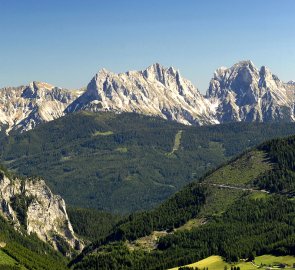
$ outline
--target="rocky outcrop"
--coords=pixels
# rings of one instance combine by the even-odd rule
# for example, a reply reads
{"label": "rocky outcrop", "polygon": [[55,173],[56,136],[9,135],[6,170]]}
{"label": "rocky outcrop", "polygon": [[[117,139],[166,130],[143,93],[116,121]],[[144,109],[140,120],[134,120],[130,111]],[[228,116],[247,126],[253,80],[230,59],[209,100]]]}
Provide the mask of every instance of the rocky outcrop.
{"label": "rocky outcrop", "polygon": [[172,67],[165,68],[158,64],[155,64],[142,71],[133,71],[117,74],[108,71],[104,69],[97,73],[88,85],[86,92],[66,108],[66,113],[82,110],[99,111],[132,112],[148,115],[159,116],[165,119],[172,120],[185,124],[199,125],[216,123],[211,111],[209,103],[192,84],[192,83],[182,77],[179,72]]}
{"label": "rocky outcrop", "polygon": [[264,66],[258,70],[251,61],[242,61],[229,68],[221,68],[216,71],[213,78],[210,83],[206,96],[215,107],[215,116],[219,122],[246,121],[266,122],[275,121],[295,121],[294,109],[295,91],[295,86],[292,82],[286,83],[282,82],[277,76],[272,74],[270,70]]}
{"label": "rocky outcrop", "polygon": [[26,86],[22,86],[14,88],[10,87],[0,89],[0,128],[5,128],[7,133],[12,130],[17,130],[24,131],[32,129],[41,123],[50,121],[58,118],[64,115],[64,110],[73,100],[77,98],[78,94],[77,92],[59,88],[46,83],[37,82],[33,82]]}
{"label": "rocky outcrop", "polygon": [[8,176],[2,171],[0,171],[0,213],[8,220],[12,222],[17,230],[25,229],[28,234],[34,233],[42,240],[51,244],[55,249],[68,252],[72,249],[76,250],[80,250],[84,247],[82,243],[75,235],[68,217],[64,200],[59,195],[54,195],[42,179],[20,179],[16,177]]}

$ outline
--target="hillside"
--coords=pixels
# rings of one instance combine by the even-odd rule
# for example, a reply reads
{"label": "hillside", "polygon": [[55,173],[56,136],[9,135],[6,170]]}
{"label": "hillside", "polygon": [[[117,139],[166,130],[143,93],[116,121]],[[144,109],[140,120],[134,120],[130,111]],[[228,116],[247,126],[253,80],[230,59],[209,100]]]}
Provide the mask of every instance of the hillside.
{"label": "hillside", "polygon": [[72,207],[67,207],[67,212],[72,225],[74,231],[79,237],[84,239],[88,243],[98,239],[104,238],[110,234],[113,228],[123,217],[121,216],[98,210],[92,209],[88,209]]}
{"label": "hillside", "polygon": [[[211,173],[204,176],[199,183],[192,183],[173,196],[163,204],[151,211],[131,215],[125,221],[118,224],[110,236],[87,247],[72,263],[75,269],[94,269],[98,266],[102,269],[116,268],[123,269],[150,269],[165,269],[188,264],[205,258],[212,255],[220,255],[229,263],[235,263],[242,259],[246,260],[257,255],[272,254],[278,256],[291,255],[295,253],[295,219],[294,178],[291,179],[294,161],[295,136],[284,139],[276,139],[263,144],[252,150],[247,152]],[[148,246],[142,241],[161,229],[162,235],[154,240],[154,246]],[[181,215],[183,210],[186,215]]]}
{"label": "hillside", "polygon": [[68,259],[60,253],[56,251],[49,245],[38,239],[35,234],[28,235],[24,232],[20,233],[14,230],[13,226],[10,224],[0,216],[0,231],[1,229],[0,238],[0,269],[11,269],[15,270],[19,269],[23,270],[27,269],[42,270],[53,270],[51,269],[62,270],[67,269],[67,265]]}
{"label": "hillside", "polygon": [[0,146],[0,160],[10,169],[25,176],[38,175],[44,178],[51,189],[62,196],[69,205],[87,208],[94,208],[122,214],[151,208],[163,201],[185,185],[199,178],[206,172],[227,161],[239,153],[264,141],[275,137],[291,135],[295,133],[295,123],[234,123],[221,125],[198,127],[187,126],[157,118],[129,113],[117,114],[109,112],[93,113],[85,112],[71,114],[40,126],[33,130],[21,134],[13,133],[8,137],[2,138]]}

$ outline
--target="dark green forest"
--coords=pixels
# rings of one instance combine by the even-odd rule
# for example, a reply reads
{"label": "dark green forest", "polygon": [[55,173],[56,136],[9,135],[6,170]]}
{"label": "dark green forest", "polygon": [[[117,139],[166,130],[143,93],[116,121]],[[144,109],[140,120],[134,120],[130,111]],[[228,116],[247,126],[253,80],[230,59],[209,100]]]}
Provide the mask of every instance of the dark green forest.
{"label": "dark green forest", "polygon": [[91,208],[122,214],[133,212],[144,209],[151,209],[169,197],[185,185],[196,180],[206,172],[227,161],[241,152],[271,138],[295,134],[295,123],[237,123],[199,127],[191,127],[158,118],[129,113],[115,114],[110,112],[100,113],[81,112],[76,114],[71,114],[51,122],[41,125],[35,129],[21,134],[12,134],[8,137],[4,137],[0,143],[0,161],[13,171],[26,176],[37,175],[42,176],[53,191],[61,195],[65,199],[67,204],[78,207]]}
{"label": "dark green forest", "polygon": [[69,206],[67,208],[67,212],[72,225],[75,232],[78,236],[83,238],[86,241],[93,241],[97,239],[101,239],[107,236],[111,233],[113,228],[123,217],[121,216],[94,209],[77,208]]}
{"label": "dark green forest", "polygon": [[151,252],[140,250],[130,251],[124,242],[120,241],[98,246],[96,250],[89,255],[83,258],[80,262],[76,263],[74,269],[96,269],[97,265],[101,269],[165,269],[179,265],[184,265],[207,257],[214,254],[218,254],[222,256],[229,262],[236,262],[240,259],[246,259],[254,253],[255,255],[268,254],[281,255],[294,254],[295,250],[295,202],[279,195],[272,195],[266,199],[253,200],[249,197],[245,196],[241,198],[229,209],[220,217],[216,217],[206,224],[191,230],[175,232],[164,237],[160,238],[157,249]]}
{"label": "dark green forest", "polygon": [[[165,269],[179,265],[184,265],[217,254],[222,256],[229,262],[236,262],[241,259],[246,259],[255,255],[269,254],[278,255],[295,255],[295,203],[293,190],[295,178],[287,178],[285,172],[292,171],[294,160],[294,136],[289,138],[272,140],[259,146],[252,151],[263,151],[266,155],[266,159],[262,161],[270,164],[271,169],[265,171],[255,179],[244,183],[246,189],[251,184],[253,189],[244,190],[239,179],[248,173],[242,166],[244,156],[251,156],[248,152],[228,163],[234,163],[240,173],[236,179],[242,189],[232,190],[212,185],[212,176],[215,172],[209,173],[197,183],[192,183],[172,197],[159,207],[151,211],[133,214],[115,226],[114,232],[107,237],[93,243],[86,248],[83,253],[72,262],[74,269],[94,269],[98,266],[102,269],[136,269],[140,266],[144,269]],[[167,235],[159,238],[156,249],[149,251],[141,249],[130,250],[126,244],[127,239],[130,243],[139,237],[150,234],[152,230],[167,230]],[[202,216],[206,216],[207,221],[202,225],[186,230],[177,230],[177,228],[192,218]],[[219,201],[221,211],[217,214],[209,215],[210,211],[202,213],[202,209],[210,209],[215,200]],[[155,218],[159,209],[165,209],[161,225],[155,223]],[[224,175],[223,182],[228,178],[233,171],[229,171],[228,175]],[[269,193],[259,191],[260,187],[266,189]],[[225,166],[217,169],[225,172]],[[185,215],[177,215],[184,209]],[[281,188],[272,188],[277,185]],[[220,192],[223,196],[217,197]],[[276,178],[271,177],[276,173]],[[228,204],[229,197],[232,198]]]}
{"label": "dark green forest", "polygon": [[[261,254],[290,255],[295,254],[295,203],[294,196],[295,136],[271,140],[254,147],[259,143],[272,137],[293,134],[294,124],[271,124],[239,123],[208,127],[188,127],[154,118],[131,114],[115,114],[109,113],[93,114],[84,112],[76,115],[75,121],[70,114],[65,122],[64,118],[41,126],[30,132],[2,138],[2,161],[15,173],[26,175],[46,174],[55,173],[49,181],[54,190],[68,194],[74,192],[67,200],[72,204],[68,209],[68,215],[77,234],[90,244],[68,265],[74,269],[165,269],[190,263],[214,255],[221,255],[227,262],[234,262]],[[2,250],[17,261],[16,267],[24,266],[28,269],[66,269],[68,260],[33,235],[29,236],[18,233],[2,218],[0,222],[1,230],[0,239],[7,244]],[[139,245],[137,240],[150,235],[156,231],[162,233],[151,250]],[[25,223],[26,202],[31,198],[16,197],[13,206]],[[122,215],[114,214],[131,201],[135,203]],[[192,220],[202,220],[197,226],[185,227]],[[142,197],[145,211],[133,212],[143,207],[136,203]],[[113,190],[114,198],[107,192],[106,185]],[[99,202],[108,199],[108,206],[104,207]],[[234,189],[223,187],[218,184],[232,185]],[[112,209],[114,213],[108,213],[99,209],[107,210]],[[86,208],[95,206],[96,210]],[[245,150],[244,154],[236,155]],[[85,198],[85,203],[80,205]]]}
{"label": "dark green forest", "polygon": [[261,150],[267,152],[270,160],[273,164],[273,170],[272,170],[255,181],[255,183],[259,188],[268,190],[272,192],[277,192],[289,194],[290,196],[295,195],[295,141],[295,137],[291,137],[284,140],[276,139],[261,145],[259,148]]}

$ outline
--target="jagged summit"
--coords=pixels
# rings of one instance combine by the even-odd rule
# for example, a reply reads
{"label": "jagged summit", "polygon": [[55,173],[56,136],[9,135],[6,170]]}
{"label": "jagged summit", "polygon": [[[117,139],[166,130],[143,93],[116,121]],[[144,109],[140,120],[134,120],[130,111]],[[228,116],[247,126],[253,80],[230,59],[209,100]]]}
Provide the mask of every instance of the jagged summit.
{"label": "jagged summit", "polygon": [[117,112],[133,112],[151,115],[156,115],[170,120],[174,120],[186,124],[205,124],[214,123],[209,104],[194,86],[189,81],[185,79],[172,67],[166,68],[156,63],[141,71],[135,71],[117,74],[109,72],[101,71],[95,75],[87,87],[87,91],[71,104],[67,107],[66,112],[68,113],[80,110],[87,110],[94,111],[109,110]]}
{"label": "jagged summit", "polygon": [[64,115],[64,111],[68,104],[74,100],[77,96],[77,94],[44,82],[39,82],[34,81],[29,84],[30,85],[13,88],[15,87],[7,87],[0,90],[0,130],[4,129],[8,132],[15,129],[19,129],[23,131],[31,129],[43,122],[51,121]]}
{"label": "jagged summit", "polygon": [[294,94],[290,92],[290,86],[284,83],[266,67],[262,66],[259,70],[251,61],[242,61],[229,68],[219,69],[215,72],[208,89],[206,96],[211,102],[216,104],[216,117],[220,122],[239,121],[294,121]]}
{"label": "jagged summit", "polygon": [[164,84],[165,84],[165,74],[169,74],[173,76],[176,76],[177,72],[175,68],[173,67],[166,68],[160,64],[159,63],[155,63],[144,70],[140,72],[148,79],[156,79]]}
{"label": "jagged summit", "polygon": [[82,110],[96,111],[133,112],[148,115],[158,116],[167,119],[190,125],[212,124],[235,121],[295,121],[295,81],[284,83],[265,66],[258,68],[249,60],[238,62],[229,68],[223,67],[217,69],[214,73],[205,96],[204,97],[191,82],[183,77],[178,70],[173,67],[167,68],[156,62],[145,69],[138,71],[129,71],[122,73],[114,73],[103,68],[92,78],[85,90],[73,91],[59,88],[44,82],[32,82],[27,86],[15,87],[7,87],[0,90],[0,127],[8,132],[15,129],[23,131],[31,129],[41,123],[53,120],[66,114]]}
{"label": "jagged summit", "polygon": [[241,66],[245,67],[249,67],[250,69],[254,69],[255,67],[254,63],[250,60],[242,60],[238,62],[233,65],[235,67],[243,67]]}

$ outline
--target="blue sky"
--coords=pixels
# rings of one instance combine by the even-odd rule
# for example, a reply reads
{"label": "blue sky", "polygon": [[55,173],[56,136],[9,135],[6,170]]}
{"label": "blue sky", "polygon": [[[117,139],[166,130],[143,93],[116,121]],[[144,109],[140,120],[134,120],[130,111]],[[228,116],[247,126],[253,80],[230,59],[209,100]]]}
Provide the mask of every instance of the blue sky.
{"label": "blue sky", "polygon": [[203,92],[207,89],[209,81],[215,69],[221,66],[230,66],[240,60],[251,59],[257,66],[266,65],[284,81],[295,79],[295,0],[289,0],[210,0],[148,0],[144,1],[134,0],[25,0],[0,0],[0,86],[27,84],[34,80],[48,82],[61,87],[78,88],[86,85],[97,71],[103,67],[115,72],[123,72],[129,70],[141,70],[155,62],[178,68],[183,76],[189,79]]}

